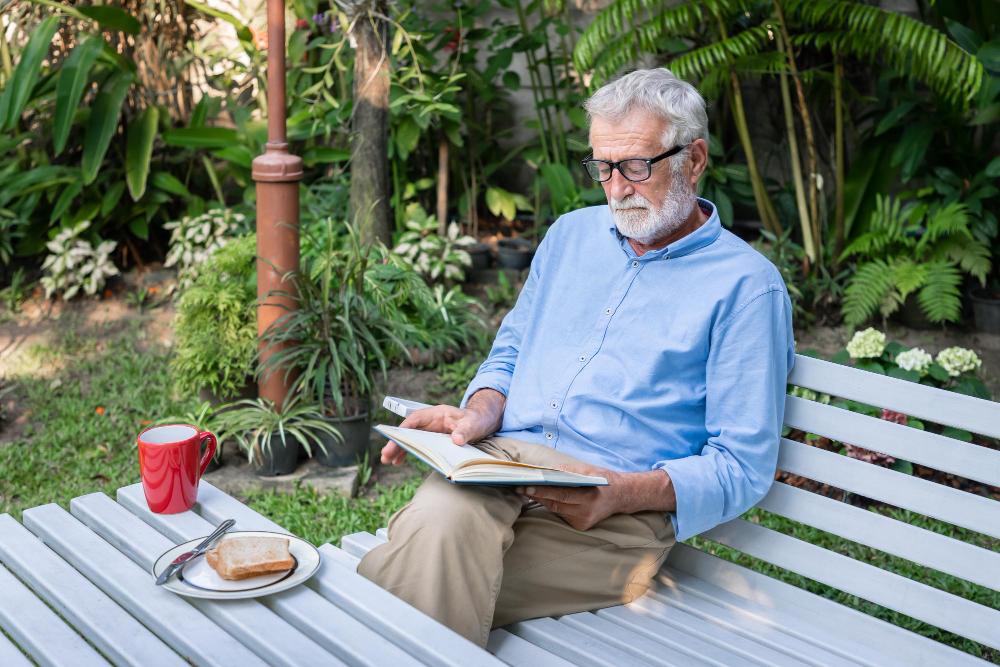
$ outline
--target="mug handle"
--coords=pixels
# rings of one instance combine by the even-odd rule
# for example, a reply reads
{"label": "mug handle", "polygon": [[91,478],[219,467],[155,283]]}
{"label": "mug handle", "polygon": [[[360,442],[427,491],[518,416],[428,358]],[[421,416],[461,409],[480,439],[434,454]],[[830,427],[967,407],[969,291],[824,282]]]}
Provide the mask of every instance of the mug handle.
{"label": "mug handle", "polygon": [[208,446],[201,459],[200,466],[199,478],[203,475],[215,453],[217,448],[217,440],[215,435],[210,432],[205,431],[198,434],[199,441],[203,443],[207,440],[208,442]]}

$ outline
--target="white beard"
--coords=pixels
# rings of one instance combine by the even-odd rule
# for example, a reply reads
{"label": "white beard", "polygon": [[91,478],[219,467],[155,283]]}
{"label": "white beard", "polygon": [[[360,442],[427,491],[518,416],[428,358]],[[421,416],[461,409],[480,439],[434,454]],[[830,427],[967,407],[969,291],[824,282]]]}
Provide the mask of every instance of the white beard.
{"label": "white beard", "polygon": [[669,235],[681,227],[688,217],[696,203],[696,196],[689,183],[679,174],[675,174],[672,179],[671,186],[660,207],[656,207],[643,196],[636,193],[619,200],[609,198],[609,203],[618,231],[624,236],[643,244],[650,244]]}

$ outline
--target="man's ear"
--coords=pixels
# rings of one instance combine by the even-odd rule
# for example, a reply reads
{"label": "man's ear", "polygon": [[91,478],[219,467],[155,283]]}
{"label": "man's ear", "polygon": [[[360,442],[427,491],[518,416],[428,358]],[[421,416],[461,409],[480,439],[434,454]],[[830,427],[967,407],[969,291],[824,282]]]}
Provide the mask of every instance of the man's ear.
{"label": "man's ear", "polygon": [[707,167],[708,161],[708,146],[706,140],[699,138],[691,142],[690,151],[691,177],[692,188],[697,188],[697,184]]}

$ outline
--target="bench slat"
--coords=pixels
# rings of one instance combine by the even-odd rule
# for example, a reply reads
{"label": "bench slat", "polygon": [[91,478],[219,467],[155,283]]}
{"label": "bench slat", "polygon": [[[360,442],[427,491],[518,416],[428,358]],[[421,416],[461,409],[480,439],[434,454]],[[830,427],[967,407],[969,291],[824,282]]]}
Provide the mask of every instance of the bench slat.
{"label": "bench slat", "polygon": [[[384,665],[419,665],[419,662],[374,632],[308,587],[300,586],[289,590],[259,598],[261,602],[330,652],[349,664],[376,667]],[[119,502],[147,523],[180,541],[207,536],[216,526],[192,511],[170,515],[154,514],[148,508],[139,484],[119,489]],[[256,529],[244,526],[237,520],[234,530]]]}
{"label": "bench slat", "polygon": [[1000,625],[1000,612],[940,590],[763,527],[738,519],[712,529],[704,534],[706,538],[843,591],[995,648],[1000,646],[1000,635],[995,631]]}
{"label": "bench slat", "polygon": [[589,634],[583,632],[550,618],[540,618],[516,623],[505,627],[506,630],[532,643],[577,665],[591,665],[595,667],[619,667],[623,665],[634,665],[649,664],[639,659],[636,655],[610,645]]}
{"label": "bench slat", "polygon": [[985,662],[968,654],[815,594],[683,544],[677,544],[672,550],[666,566],[656,575],[655,594],[689,602],[699,598],[705,605],[717,605],[738,614],[772,624],[783,632],[817,644],[832,652],[866,665],[900,664],[936,667],[943,664],[983,666]]}
{"label": "bench slat", "polygon": [[7,667],[33,667],[32,663],[11,640],[4,635],[0,633],[0,665]]}
{"label": "bench slat", "polygon": [[[224,605],[208,600],[190,598],[189,602],[269,664],[290,667],[306,664],[342,664],[314,641],[256,600],[252,599],[227,601]],[[157,557],[176,543],[100,492],[73,499],[70,506],[70,513],[148,572]]]}
{"label": "bench slat", "polygon": [[720,667],[753,667],[763,664],[751,656],[733,652],[715,642],[706,640],[702,637],[685,635],[674,626],[664,623],[662,619],[642,612],[630,605],[605,608],[593,612],[596,616],[666,645],[678,652],[687,655],[692,662],[702,662]]}
{"label": "bench slat", "polygon": [[711,663],[703,661],[624,626],[620,625],[589,612],[581,612],[560,617],[559,622],[575,628],[586,634],[598,637],[604,642],[634,654],[650,664],[686,667],[690,665],[706,665]]}
{"label": "bench slat", "polygon": [[385,541],[374,535],[365,532],[361,532],[343,536],[341,542],[341,548],[349,554],[361,558],[371,549],[381,544]]}
{"label": "bench slat", "polygon": [[787,472],[803,476],[845,490],[875,499],[987,535],[1000,538],[1000,503],[987,498],[877,466],[862,461],[783,438],[779,452],[778,468]]}
{"label": "bench slat", "polygon": [[[6,568],[0,564],[0,626],[42,667],[55,667],[72,664],[76,667],[106,667],[110,664],[63,620]],[[19,665],[13,659],[9,664],[6,651],[0,648],[0,665]],[[0,639],[12,644],[0,635]],[[22,655],[15,646],[14,651]],[[23,664],[31,664],[25,660]]]}
{"label": "bench slat", "polygon": [[1000,554],[924,529],[814,493],[776,482],[757,507],[793,520],[938,570],[995,590],[1000,590]]}
{"label": "bench slat", "polygon": [[887,421],[798,397],[788,396],[786,400],[784,419],[786,425],[896,457],[993,486],[1000,486],[1000,451]]}
{"label": "bench slat", "polygon": [[674,595],[670,596],[662,594],[658,589],[648,591],[646,597],[653,601],[666,605],[670,610],[660,608],[663,614],[672,614],[677,610],[704,623],[718,625],[728,632],[736,634],[780,652],[790,655],[802,663],[828,666],[839,665],[856,665],[856,660],[847,660],[840,651],[833,650],[811,637],[805,638],[747,614],[737,614],[717,604],[706,604],[694,596]]}
{"label": "bench slat", "polygon": [[24,524],[58,554],[173,648],[196,664],[226,666],[237,662],[241,665],[266,667],[266,663],[262,661],[181,597],[154,584],[148,571],[143,569],[57,505],[50,504],[26,510],[23,515]]}
{"label": "bench slat", "polygon": [[[429,664],[462,667],[500,664],[489,653],[356,573],[356,562],[346,568],[342,567],[336,554],[345,553],[330,544],[320,547],[324,565],[308,584],[325,598],[408,653]],[[200,486],[197,510],[214,525],[226,518],[235,518],[243,528],[266,530],[268,526],[280,528],[270,520],[211,485]]]}
{"label": "bench slat", "polygon": [[502,629],[496,629],[491,632],[487,646],[487,651],[493,654],[503,662],[514,667],[574,667],[571,663],[525,640]]}
{"label": "bench slat", "polygon": [[789,383],[817,391],[890,409],[937,423],[964,429],[983,435],[1000,438],[1000,407],[997,403],[935,388],[797,354],[793,369],[789,377]]}
{"label": "bench slat", "polygon": [[183,667],[187,663],[169,647],[120,607],[104,593],[64,561],[25,528],[7,514],[0,517],[0,559],[41,598],[53,608],[114,663]]}

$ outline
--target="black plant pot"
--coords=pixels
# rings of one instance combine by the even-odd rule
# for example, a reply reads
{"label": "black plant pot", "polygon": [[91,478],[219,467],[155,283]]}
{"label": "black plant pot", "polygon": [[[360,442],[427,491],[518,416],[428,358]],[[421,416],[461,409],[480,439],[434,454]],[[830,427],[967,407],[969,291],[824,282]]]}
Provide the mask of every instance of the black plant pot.
{"label": "black plant pot", "polygon": [[240,387],[230,396],[221,396],[206,387],[199,390],[199,399],[210,404],[214,407],[225,403],[243,399],[252,399],[257,397],[257,383],[252,377],[248,377],[246,383]]}
{"label": "black plant pot", "polygon": [[993,334],[1000,334],[1000,292],[988,290],[976,289],[969,295],[972,302],[975,323],[977,331]]}
{"label": "black plant pot", "polygon": [[294,438],[287,436],[283,442],[279,434],[271,437],[270,446],[264,451],[255,451],[254,462],[254,468],[257,475],[264,476],[273,476],[290,474],[297,469],[300,445]]}
{"label": "black plant pot", "polygon": [[498,241],[498,264],[501,268],[524,269],[530,265],[534,252],[533,244],[529,240],[518,238],[502,239]]}
{"label": "black plant pot", "polygon": [[490,246],[483,243],[475,243],[464,249],[470,256],[472,262],[470,270],[474,272],[489,268],[491,256],[490,251]]}
{"label": "black plant pot", "polygon": [[927,330],[939,328],[942,324],[936,324],[929,319],[924,312],[919,303],[916,293],[910,293],[904,301],[902,305],[896,314],[896,319],[906,326],[912,329]]}
{"label": "black plant pot", "polygon": [[319,436],[326,449],[318,448],[314,453],[314,457],[320,464],[331,467],[351,466],[356,464],[358,458],[368,450],[371,432],[371,415],[368,411],[351,417],[326,417],[325,420],[339,432],[342,439],[338,440],[332,436],[324,433]]}

